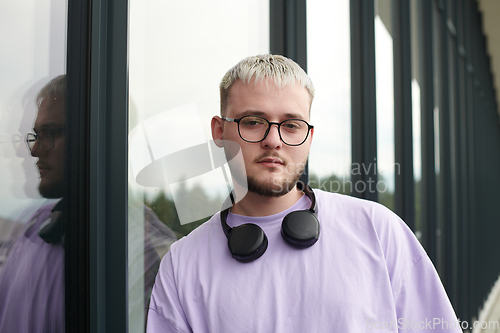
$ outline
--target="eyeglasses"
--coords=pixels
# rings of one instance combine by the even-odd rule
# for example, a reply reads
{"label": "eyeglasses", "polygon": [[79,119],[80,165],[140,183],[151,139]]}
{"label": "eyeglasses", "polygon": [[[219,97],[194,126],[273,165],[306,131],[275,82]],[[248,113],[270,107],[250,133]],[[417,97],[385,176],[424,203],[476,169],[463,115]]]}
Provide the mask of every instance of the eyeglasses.
{"label": "eyeglasses", "polygon": [[34,133],[28,133],[25,139],[27,146],[30,152],[31,152],[36,142],[38,142],[39,148],[45,151],[51,151],[54,147],[54,136],[64,131],[64,128],[58,128],[56,129],[42,129]]}
{"label": "eyeglasses", "polygon": [[279,123],[268,121],[266,118],[258,116],[248,115],[237,119],[222,117],[223,120],[230,122],[236,122],[238,125],[238,131],[241,138],[247,142],[255,143],[263,141],[269,133],[271,125],[277,125],[280,138],[283,143],[290,146],[298,146],[304,143],[307,139],[309,132],[314,127],[301,119],[288,119]]}

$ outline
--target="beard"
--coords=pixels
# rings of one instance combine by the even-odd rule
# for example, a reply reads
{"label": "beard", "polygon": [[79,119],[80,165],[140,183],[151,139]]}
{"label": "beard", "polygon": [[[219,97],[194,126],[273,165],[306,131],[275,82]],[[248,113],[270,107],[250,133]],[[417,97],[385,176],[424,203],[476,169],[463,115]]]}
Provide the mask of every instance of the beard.
{"label": "beard", "polygon": [[49,184],[44,184],[40,183],[38,189],[39,192],[42,197],[48,199],[55,199],[62,198],[63,196],[63,181],[55,183]]}
{"label": "beard", "polygon": [[[297,166],[293,171],[289,171],[288,163],[286,163],[283,173],[286,175],[282,178],[274,178],[270,181],[260,181],[255,177],[251,176],[247,176],[247,181],[248,191],[255,193],[262,196],[269,197],[280,197],[290,192],[296,185],[305,167],[307,159],[302,163],[297,165]],[[261,156],[257,159],[265,158]]]}
{"label": "beard", "polygon": [[290,192],[296,185],[299,179],[302,171],[291,178],[285,179],[279,182],[274,179],[270,184],[265,182],[259,182],[255,177],[247,176],[248,190],[250,192],[252,192],[262,196],[269,197],[280,197]]}
{"label": "beard", "polygon": [[[282,173],[272,169],[268,170],[272,172],[276,171],[277,176],[269,180],[258,180],[258,178],[247,174],[246,171],[245,164],[242,158],[233,158],[240,152],[239,144],[237,149],[229,150],[225,148],[226,159],[227,159],[233,181],[241,187],[245,188],[249,191],[265,197],[280,197],[290,192],[296,185],[299,180],[301,175],[305,168],[307,161],[307,156],[302,163],[295,164],[290,164],[285,160],[276,152],[267,152],[254,159],[254,163],[255,163],[267,157],[274,157],[279,158],[283,161],[284,165]],[[293,166],[293,170],[290,170],[290,166]],[[280,175],[284,175],[286,177],[280,177]]]}

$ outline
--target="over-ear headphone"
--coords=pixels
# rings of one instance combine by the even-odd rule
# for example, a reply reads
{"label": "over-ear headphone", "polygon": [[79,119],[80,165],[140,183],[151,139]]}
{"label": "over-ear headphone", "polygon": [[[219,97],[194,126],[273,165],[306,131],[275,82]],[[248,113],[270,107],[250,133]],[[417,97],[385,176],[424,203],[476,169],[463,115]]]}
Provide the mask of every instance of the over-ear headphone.
{"label": "over-ear headphone", "polygon": [[61,200],[53,207],[52,212],[42,224],[39,229],[38,234],[46,243],[52,244],[56,244],[61,242],[63,237],[64,232],[63,223],[63,212],[62,214],[63,206],[63,200]]}
{"label": "over-ear headphone", "polygon": [[[296,248],[302,249],[307,248],[315,244],[319,238],[320,228],[320,224],[316,214],[316,199],[312,188],[308,185],[298,181],[297,187],[305,193],[311,201],[311,207],[307,210],[293,211],[286,215],[282,221],[281,232],[283,239],[290,245]],[[220,213],[222,227],[225,234],[228,239],[228,246],[233,258],[240,262],[245,263],[253,261],[261,257],[268,247],[268,240],[266,235],[262,229],[256,224],[248,223],[231,228],[226,222],[229,211],[229,207]]]}

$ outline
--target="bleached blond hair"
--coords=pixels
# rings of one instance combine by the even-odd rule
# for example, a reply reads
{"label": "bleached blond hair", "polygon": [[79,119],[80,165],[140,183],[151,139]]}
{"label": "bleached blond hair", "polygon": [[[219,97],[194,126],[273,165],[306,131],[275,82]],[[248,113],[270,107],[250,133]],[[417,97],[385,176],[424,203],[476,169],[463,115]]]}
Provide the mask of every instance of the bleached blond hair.
{"label": "bleached blond hair", "polygon": [[41,89],[36,98],[36,103],[39,107],[43,100],[47,98],[54,98],[65,99],[66,91],[66,74],[55,77]]}
{"label": "bleached blond hair", "polygon": [[263,55],[252,56],[242,60],[227,72],[224,76],[220,84],[221,112],[223,116],[229,99],[230,88],[238,79],[242,80],[244,84],[248,84],[254,78],[256,83],[265,78],[273,79],[279,89],[289,84],[298,83],[308,90],[311,105],[314,97],[315,91],[311,80],[305,72],[297,63],[290,59],[280,55],[265,54]]}

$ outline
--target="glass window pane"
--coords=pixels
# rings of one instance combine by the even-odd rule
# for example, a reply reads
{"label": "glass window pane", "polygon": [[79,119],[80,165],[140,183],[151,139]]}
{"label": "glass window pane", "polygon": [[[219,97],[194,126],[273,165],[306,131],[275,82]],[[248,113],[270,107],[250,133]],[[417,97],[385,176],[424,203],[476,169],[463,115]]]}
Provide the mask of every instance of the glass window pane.
{"label": "glass window pane", "polygon": [[187,2],[151,0],[145,1],[131,0],[130,5],[130,78],[129,117],[130,121],[129,148],[129,300],[130,308],[129,331],[136,332],[143,330],[148,299],[160,258],[166,253],[173,242],[187,234],[219,210],[228,193],[224,175],[224,167],[219,166],[214,152],[210,150],[211,132],[210,124],[212,116],[219,115],[219,83],[228,68],[247,56],[269,52],[269,2],[264,0],[250,0],[238,1],[224,0],[210,1],[196,0]]}
{"label": "glass window pane", "polygon": [[[351,136],[351,102],[350,79],[350,39],[349,0],[334,1],[328,2],[315,0],[307,1],[307,41],[308,45],[307,56],[307,65],[308,73],[314,83],[316,91],[311,113],[311,122],[314,126],[314,143],[311,147],[309,158],[309,180],[311,186],[332,192],[350,194]],[[328,42],[324,37],[328,35]]]}
{"label": "glass window pane", "polygon": [[[0,332],[64,332],[64,256],[62,222],[62,204],[64,164],[65,82],[66,54],[66,0],[28,0],[20,2],[2,2],[0,9],[0,73],[0,201]],[[25,141],[26,135],[31,132],[35,135],[30,136],[31,154]]]}
{"label": "glass window pane", "polygon": [[421,217],[422,213],[421,198],[422,158],[421,139],[421,106],[420,71],[421,69],[419,65],[421,61],[419,54],[418,43],[418,28],[417,24],[418,18],[418,0],[412,0],[410,8],[411,23],[412,73],[412,122],[413,144],[413,157],[414,187],[415,223],[415,233],[418,239],[422,241],[422,222]]}
{"label": "glass window pane", "polygon": [[436,204],[437,226],[436,232],[437,252],[437,260],[436,265],[441,273],[444,271],[444,233],[444,216],[445,212],[442,199],[444,194],[443,184],[441,177],[446,176],[441,173],[441,151],[442,145],[441,141],[445,139],[442,137],[440,121],[442,116],[440,113],[444,112],[443,107],[443,80],[441,67],[445,65],[442,58],[443,49],[441,31],[441,27],[442,13],[438,7],[438,4],[433,3],[432,10],[432,27],[433,31],[432,42],[433,47],[434,89],[434,108],[433,112],[434,118],[434,145],[435,159],[434,163],[436,187]]}
{"label": "glass window pane", "polygon": [[377,159],[376,163],[378,180],[377,185],[377,190],[379,193],[379,201],[390,209],[394,209],[395,174],[398,166],[395,165],[394,136],[394,82],[393,41],[391,33],[391,1],[376,1],[375,33],[376,65],[376,85],[377,115]]}

